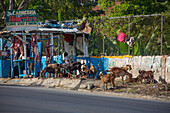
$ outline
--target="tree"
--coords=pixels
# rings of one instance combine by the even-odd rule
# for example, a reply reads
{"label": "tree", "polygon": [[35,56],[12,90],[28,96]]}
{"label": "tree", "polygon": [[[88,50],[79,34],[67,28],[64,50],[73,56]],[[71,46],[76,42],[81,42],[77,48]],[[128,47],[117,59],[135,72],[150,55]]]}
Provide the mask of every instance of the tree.
{"label": "tree", "polygon": [[[83,3],[83,5],[78,2],[78,0],[0,0],[1,4],[0,7],[0,11],[5,12],[5,10],[10,10],[8,9],[14,10],[12,9],[19,10],[24,8],[27,9],[36,9],[37,11],[37,13],[38,21],[42,21],[43,22],[46,20],[51,19],[58,20],[58,13],[61,13],[62,19],[63,20],[81,19],[86,13],[86,16],[95,16],[100,15],[92,10],[92,8],[96,5],[95,2],[89,0],[85,0]],[[0,13],[1,18],[2,17],[5,17],[4,13]]]}
{"label": "tree", "polygon": [[[162,13],[162,14],[170,12],[170,6],[169,8],[170,2],[167,0],[118,0],[122,2],[121,4],[115,5],[110,13],[106,17],[102,17],[102,21],[101,22],[101,17],[97,17],[90,19],[93,20],[92,23],[97,23],[99,24],[94,24],[93,28],[95,29],[93,33],[92,32],[92,36],[94,36],[94,34],[100,34],[104,36],[104,35],[112,42],[114,49],[121,50],[120,53],[124,54],[124,51],[127,51],[127,48],[124,47],[126,44],[123,45],[116,41],[117,34],[116,31],[120,30],[124,32],[126,37],[129,35],[128,28],[129,30],[129,22],[128,18],[112,19],[107,19],[107,17],[123,16],[144,15]],[[140,55],[159,55],[160,53],[160,46],[161,40],[160,36],[161,32],[161,16],[156,16],[158,17],[151,17],[131,18],[130,21],[130,36],[135,36],[135,44],[136,44],[134,48],[140,49],[138,50],[133,50],[133,48],[131,48],[131,54]],[[167,50],[169,43],[168,39],[170,38],[167,33],[166,34],[168,28],[164,28],[164,37],[163,41],[166,41],[163,47],[163,54],[170,54]],[[113,0],[98,0],[101,8],[106,11],[108,10],[106,10],[109,5],[110,8],[110,3],[114,4],[116,2]],[[164,26],[170,26],[170,22],[167,18],[166,20],[166,24],[164,21]],[[109,50],[110,46],[105,45],[105,50]],[[102,37],[97,37],[97,39],[100,38],[104,38]],[[103,28],[105,32],[104,34],[103,32]],[[114,54],[116,54],[120,51],[118,51]],[[159,30],[154,30],[157,28]],[[99,45],[99,43],[96,44]]]}
{"label": "tree", "polygon": [[129,1],[124,1],[123,4],[119,4],[114,7],[114,13],[109,16],[118,16],[133,15],[140,15],[153,14],[167,12],[169,9],[169,4],[168,0],[141,0],[143,1],[139,0],[133,0]]}
{"label": "tree", "polygon": [[74,20],[83,18],[84,14],[86,14],[86,16],[97,16],[98,14],[92,10],[93,6],[97,5],[95,3],[88,0],[86,1],[84,1],[83,5],[78,2],[78,0],[42,0],[33,2],[34,0],[28,5],[28,8],[33,9],[37,9],[38,20],[40,21],[44,21],[48,19],[51,19],[58,20],[58,13],[60,13],[62,17],[62,20]]}
{"label": "tree", "polygon": [[5,11],[8,10],[15,10],[13,9],[20,10],[25,8],[23,7],[25,7],[32,1],[30,0],[8,0],[10,1],[6,0],[0,0],[0,4],[1,4],[3,11],[3,16],[2,17],[4,20],[5,16]]}

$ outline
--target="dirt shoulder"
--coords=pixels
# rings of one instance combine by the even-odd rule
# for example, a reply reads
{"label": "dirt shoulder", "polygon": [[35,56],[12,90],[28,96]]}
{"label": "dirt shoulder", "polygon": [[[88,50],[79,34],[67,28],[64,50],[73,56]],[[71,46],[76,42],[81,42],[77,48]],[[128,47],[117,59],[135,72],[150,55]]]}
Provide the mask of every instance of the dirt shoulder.
{"label": "dirt shoulder", "polygon": [[121,81],[118,78],[115,82],[117,87],[112,88],[110,83],[109,85],[108,83],[108,89],[105,91],[103,91],[103,88],[101,84],[101,80],[85,79],[74,79],[58,78],[54,79],[54,78],[43,79],[35,78],[17,79],[4,78],[0,78],[0,84],[22,85],[25,86],[36,86],[54,88],[61,88],[67,90],[90,93],[102,95],[106,95],[123,97],[132,98],[143,99],[152,100],[169,101],[170,103],[170,85],[168,84],[158,84],[160,83],[154,84],[150,84],[132,83],[126,83],[123,85]]}

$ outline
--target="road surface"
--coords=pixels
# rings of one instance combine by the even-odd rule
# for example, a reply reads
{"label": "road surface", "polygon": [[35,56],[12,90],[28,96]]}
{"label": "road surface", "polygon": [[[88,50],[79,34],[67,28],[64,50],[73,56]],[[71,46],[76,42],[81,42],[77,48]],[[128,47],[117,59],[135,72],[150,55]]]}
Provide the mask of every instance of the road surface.
{"label": "road surface", "polygon": [[37,87],[28,87],[16,86],[4,85],[0,85],[0,113],[170,113],[170,102],[155,101],[125,98],[115,97],[111,96],[97,95],[79,92],[73,91],[69,91],[58,89],[45,88]]}

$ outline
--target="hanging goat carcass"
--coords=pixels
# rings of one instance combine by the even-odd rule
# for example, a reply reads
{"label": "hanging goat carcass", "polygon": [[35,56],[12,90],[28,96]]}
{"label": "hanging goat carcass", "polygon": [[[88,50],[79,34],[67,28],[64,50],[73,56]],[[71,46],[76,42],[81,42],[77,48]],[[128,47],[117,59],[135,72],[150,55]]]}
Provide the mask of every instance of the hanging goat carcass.
{"label": "hanging goat carcass", "polygon": [[49,40],[48,36],[46,36],[47,42],[45,50],[46,50],[46,64],[47,64],[51,63],[51,59],[50,46]]}

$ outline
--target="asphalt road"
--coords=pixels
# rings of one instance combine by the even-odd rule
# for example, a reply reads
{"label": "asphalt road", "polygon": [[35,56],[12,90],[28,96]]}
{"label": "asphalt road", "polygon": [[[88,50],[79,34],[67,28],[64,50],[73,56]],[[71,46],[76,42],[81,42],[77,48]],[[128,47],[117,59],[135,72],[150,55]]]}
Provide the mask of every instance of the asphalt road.
{"label": "asphalt road", "polygon": [[57,89],[44,88],[36,87],[30,87],[10,86],[0,85],[0,113],[170,113],[170,102],[155,101],[147,100],[133,99],[116,97],[110,96],[98,95],[83,93],[72,91],[68,91]]}

